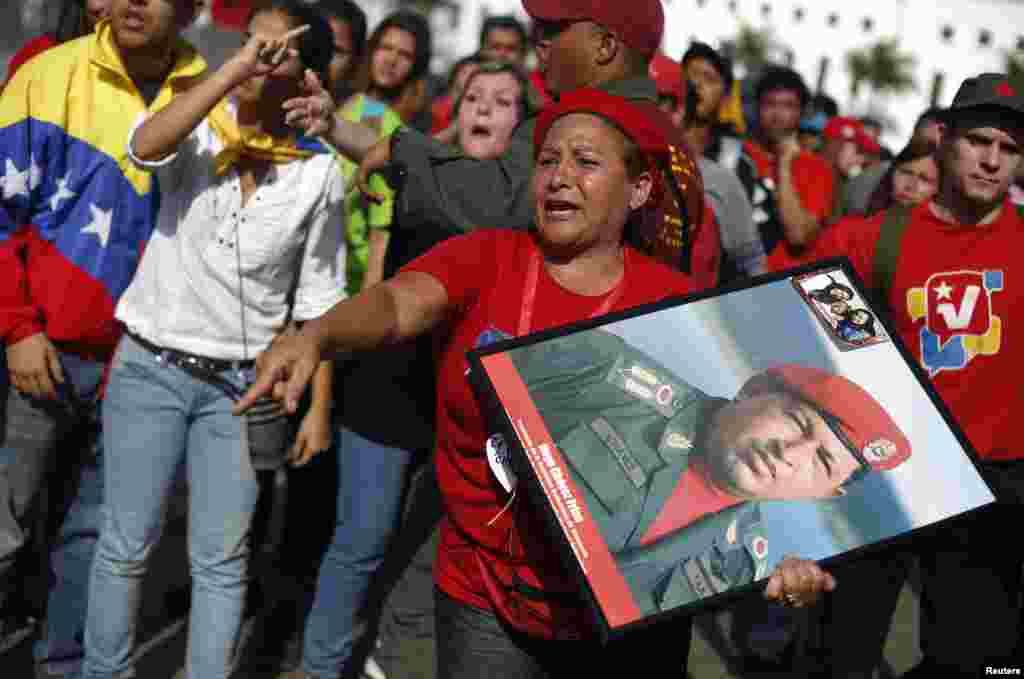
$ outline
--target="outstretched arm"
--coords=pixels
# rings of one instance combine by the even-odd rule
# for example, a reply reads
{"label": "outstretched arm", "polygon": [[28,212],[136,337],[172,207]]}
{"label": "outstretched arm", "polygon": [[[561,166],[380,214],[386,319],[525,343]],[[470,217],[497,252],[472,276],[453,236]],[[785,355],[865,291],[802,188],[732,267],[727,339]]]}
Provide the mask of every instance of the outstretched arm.
{"label": "outstretched arm", "polygon": [[337,114],[338,105],[323,86],[319,78],[312,71],[307,71],[303,85],[307,95],[287,100],[283,105],[286,111],[286,122],[303,130],[304,134],[311,137],[323,137],[340,153],[356,163],[360,163],[370,149],[379,139],[379,132],[368,126],[349,121]]}
{"label": "outstretched arm", "polygon": [[293,413],[321,360],[346,352],[373,349],[414,337],[434,327],[447,315],[450,300],[445,287],[431,275],[417,272],[404,272],[339,303],[324,315],[306,323],[298,335],[283,338],[257,359],[257,377],[255,383],[235,407],[236,414],[243,412],[261,397],[270,396],[284,401],[288,411]]}
{"label": "outstretched arm", "polygon": [[134,156],[145,163],[159,161],[174,153],[177,148],[221,100],[235,87],[251,77],[268,74],[281,66],[286,60],[297,57],[297,51],[289,46],[289,42],[309,29],[308,25],[291,30],[279,39],[270,40],[260,36],[253,35],[238,53],[211,75],[192,88],[178,96],[167,106],[148,119],[136,130],[131,143]]}

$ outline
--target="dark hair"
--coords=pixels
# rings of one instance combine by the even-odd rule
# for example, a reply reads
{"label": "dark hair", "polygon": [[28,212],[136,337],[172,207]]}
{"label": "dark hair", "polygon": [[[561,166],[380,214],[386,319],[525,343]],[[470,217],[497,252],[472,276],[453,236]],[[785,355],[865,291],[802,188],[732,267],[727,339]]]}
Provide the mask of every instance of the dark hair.
{"label": "dark hair", "polygon": [[523,54],[529,49],[529,37],[525,27],[513,15],[500,15],[486,18],[482,25],[479,42],[480,47],[483,48],[486,39],[489,33],[494,30],[511,30],[516,32],[520,38]]}
{"label": "dark hair", "polygon": [[[412,35],[415,43],[413,65],[405,83],[419,79],[427,73],[432,54],[431,35],[429,24],[424,16],[418,13],[410,11],[398,11],[388,16],[378,25],[369,38],[367,50],[368,59],[372,62],[373,55],[385,33],[392,28],[400,29]],[[374,83],[370,82],[371,88]]]}
{"label": "dark hair", "polygon": [[835,99],[823,93],[818,92],[812,96],[810,102],[811,111],[824,113],[829,118],[834,117],[838,115],[838,105]]}
{"label": "dark hair", "polygon": [[694,41],[682,57],[681,65],[685,66],[690,59],[700,58],[709,61],[718,72],[723,79],[726,93],[730,92],[734,78],[733,71],[732,61],[707,44],[699,41]]}
{"label": "dark hair", "polygon": [[303,66],[315,72],[322,82],[328,82],[328,67],[333,57],[334,47],[332,31],[323,16],[311,6],[297,0],[270,0],[255,5],[250,12],[247,24],[257,13],[270,12],[279,12],[291,18],[296,26],[309,25],[310,29],[296,39],[299,59]]}
{"label": "dark hair", "polygon": [[[853,326],[864,330],[868,332],[872,335],[876,335],[875,326],[875,320],[874,316],[869,310],[862,308],[854,308],[847,311],[844,315],[844,319]],[[867,320],[862,323],[857,323],[853,318],[856,313],[863,313],[867,315]]]}
{"label": "dark hair", "polygon": [[881,179],[877,187],[871,195],[866,208],[865,214],[870,215],[889,208],[894,204],[893,197],[894,188],[893,184],[895,171],[902,165],[919,160],[926,157],[931,157],[939,168],[936,146],[931,143],[921,139],[912,139],[910,143],[899,152],[892,161],[890,166]]}
{"label": "dark hair", "polygon": [[368,27],[366,13],[352,0],[322,0],[315,6],[326,16],[334,17],[349,26],[353,45],[353,60],[359,63],[366,55],[366,43]]}
{"label": "dark hair", "polygon": [[863,116],[859,119],[863,126],[868,127],[874,127],[880,129],[884,128],[883,122],[878,119],[871,116]]}
{"label": "dark hair", "polygon": [[515,64],[498,61],[481,62],[479,69],[466,81],[465,87],[454,103],[452,110],[452,120],[457,119],[463,98],[473,80],[480,75],[495,75],[507,73],[513,76],[520,85],[520,93],[517,99],[517,124],[521,123],[529,117],[540,108],[525,69]]}
{"label": "dark hair", "polygon": [[823,288],[809,292],[809,296],[814,299],[821,302],[828,303],[833,301],[832,294],[833,291],[843,291],[847,296],[846,301],[852,300],[855,295],[854,290],[848,286],[837,282],[829,276],[830,283]]}
{"label": "dark hair", "polygon": [[755,87],[755,101],[759,104],[767,93],[780,90],[794,91],[798,94],[801,104],[801,109],[806,108],[810,100],[810,93],[801,75],[791,68],[780,66],[770,66],[764,70]]}

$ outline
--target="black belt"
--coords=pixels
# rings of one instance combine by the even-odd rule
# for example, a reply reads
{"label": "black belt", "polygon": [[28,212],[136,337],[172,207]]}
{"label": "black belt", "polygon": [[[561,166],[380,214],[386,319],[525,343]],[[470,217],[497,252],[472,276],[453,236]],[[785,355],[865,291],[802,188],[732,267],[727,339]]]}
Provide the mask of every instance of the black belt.
{"label": "black belt", "polygon": [[230,398],[239,399],[243,391],[218,373],[248,369],[255,365],[255,360],[248,360],[236,361],[210,358],[159,346],[134,333],[126,331],[127,336],[140,346],[170,364],[182,369],[200,380],[211,383],[227,392]]}

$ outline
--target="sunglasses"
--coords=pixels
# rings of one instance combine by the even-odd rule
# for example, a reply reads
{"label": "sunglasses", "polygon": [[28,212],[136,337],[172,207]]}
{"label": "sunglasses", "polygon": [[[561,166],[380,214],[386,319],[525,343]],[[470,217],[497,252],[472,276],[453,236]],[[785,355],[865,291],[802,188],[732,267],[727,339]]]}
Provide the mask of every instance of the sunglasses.
{"label": "sunglasses", "polygon": [[546,42],[552,40],[578,22],[579,20],[570,19],[555,21],[537,19],[534,23],[533,38],[534,42]]}

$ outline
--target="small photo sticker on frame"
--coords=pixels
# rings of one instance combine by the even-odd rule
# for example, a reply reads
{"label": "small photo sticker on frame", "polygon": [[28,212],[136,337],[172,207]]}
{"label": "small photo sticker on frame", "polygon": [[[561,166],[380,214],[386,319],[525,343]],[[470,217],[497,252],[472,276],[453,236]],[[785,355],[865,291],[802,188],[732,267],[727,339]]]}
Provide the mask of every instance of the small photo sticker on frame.
{"label": "small photo sticker on frame", "polygon": [[800,295],[824,328],[835,346],[843,352],[863,348],[890,341],[882,323],[877,320],[875,312],[857,290],[841,268],[794,277],[793,283]]}

